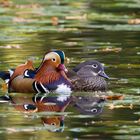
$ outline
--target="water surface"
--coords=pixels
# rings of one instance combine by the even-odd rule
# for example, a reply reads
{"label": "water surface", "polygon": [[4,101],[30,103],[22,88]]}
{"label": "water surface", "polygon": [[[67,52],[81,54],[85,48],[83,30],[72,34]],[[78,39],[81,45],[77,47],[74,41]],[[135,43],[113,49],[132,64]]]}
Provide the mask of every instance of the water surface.
{"label": "water surface", "polygon": [[[81,114],[80,110],[75,107],[74,103],[66,106],[65,112],[56,114],[44,112],[46,114],[34,113],[26,113],[22,110],[17,109],[12,102],[0,105],[0,136],[2,140],[15,139],[31,139],[35,140],[38,139],[42,140],[47,139],[57,140],[60,139],[89,139],[106,140],[110,139],[114,140],[118,139],[123,140],[127,139],[140,140],[140,120],[140,100],[139,96],[140,92],[140,45],[139,47],[140,41],[139,37],[140,33],[140,4],[139,0],[124,0],[114,1],[103,0],[100,2],[97,0],[92,1],[92,0],[87,1],[83,0],[79,1],[70,0],[62,1],[57,0],[53,1],[39,0],[41,1],[34,0],[30,1],[26,0],[14,0],[10,1],[0,2],[0,70],[6,70],[25,62],[29,58],[34,58],[35,66],[38,66],[42,58],[44,53],[51,49],[59,49],[63,50],[70,61],[66,66],[70,69],[72,68],[77,64],[83,61],[93,59],[105,64],[105,72],[112,78],[108,82],[108,94],[119,95],[124,95],[124,100],[110,100],[104,103],[104,105],[99,107],[92,115]],[[52,132],[42,124],[42,115],[52,117],[52,120],[63,120],[64,125],[59,132]],[[16,104],[22,107],[24,103],[30,102],[23,99],[19,100]],[[1,95],[4,95],[6,91],[4,91],[1,86]]]}

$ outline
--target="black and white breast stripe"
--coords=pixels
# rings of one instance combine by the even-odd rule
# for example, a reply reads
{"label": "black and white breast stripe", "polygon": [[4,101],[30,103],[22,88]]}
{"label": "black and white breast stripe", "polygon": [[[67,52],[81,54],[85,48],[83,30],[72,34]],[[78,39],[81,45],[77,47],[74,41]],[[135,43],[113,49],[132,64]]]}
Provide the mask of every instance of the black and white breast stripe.
{"label": "black and white breast stripe", "polygon": [[49,93],[49,90],[43,86],[44,85],[40,82],[35,81],[33,84],[33,86],[34,90],[38,93]]}

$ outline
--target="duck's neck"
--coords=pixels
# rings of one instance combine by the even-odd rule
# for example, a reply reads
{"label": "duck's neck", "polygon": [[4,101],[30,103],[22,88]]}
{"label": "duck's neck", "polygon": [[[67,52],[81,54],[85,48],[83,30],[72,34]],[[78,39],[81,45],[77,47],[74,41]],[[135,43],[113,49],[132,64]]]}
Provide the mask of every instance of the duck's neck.
{"label": "duck's neck", "polygon": [[36,76],[35,74],[35,80],[37,81],[45,84],[46,83],[50,83],[57,80],[61,77],[65,78],[66,80],[70,82],[70,79],[68,78],[63,70],[58,71],[57,69],[52,66],[48,65],[48,66],[44,64],[38,69]]}
{"label": "duck's neck", "polygon": [[44,63],[39,67],[37,71],[37,75],[40,75],[41,73],[41,75],[47,72],[56,72],[56,68],[50,65],[49,66],[46,62]]}
{"label": "duck's neck", "polygon": [[45,83],[49,83],[56,80],[60,77],[60,73],[53,67],[52,66],[42,65],[38,70],[36,76],[35,75],[35,80],[37,80],[39,82]]}
{"label": "duck's neck", "polygon": [[60,72],[62,77],[63,77],[68,81],[71,83],[71,81],[67,76],[65,72],[61,70]]}

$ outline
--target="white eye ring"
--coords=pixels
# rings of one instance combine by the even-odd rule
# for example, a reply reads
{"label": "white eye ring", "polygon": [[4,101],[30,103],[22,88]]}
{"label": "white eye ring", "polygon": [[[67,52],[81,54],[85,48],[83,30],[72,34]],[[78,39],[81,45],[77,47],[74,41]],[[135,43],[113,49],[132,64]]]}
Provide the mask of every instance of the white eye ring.
{"label": "white eye ring", "polygon": [[54,58],[52,58],[52,61],[55,62],[57,60]]}
{"label": "white eye ring", "polygon": [[92,66],[93,68],[97,68],[99,66],[97,64],[93,64]]}
{"label": "white eye ring", "polygon": [[98,109],[95,108],[91,109],[91,111],[92,112],[96,113],[98,111],[96,110]]}

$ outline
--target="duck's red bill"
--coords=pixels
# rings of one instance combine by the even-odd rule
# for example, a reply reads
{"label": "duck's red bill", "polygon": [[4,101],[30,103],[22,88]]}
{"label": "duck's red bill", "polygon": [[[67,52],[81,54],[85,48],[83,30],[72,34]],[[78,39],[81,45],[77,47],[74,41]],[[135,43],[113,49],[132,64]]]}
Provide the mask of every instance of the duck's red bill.
{"label": "duck's red bill", "polygon": [[65,71],[67,74],[68,71],[64,64],[59,64],[58,69],[61,70]]}

